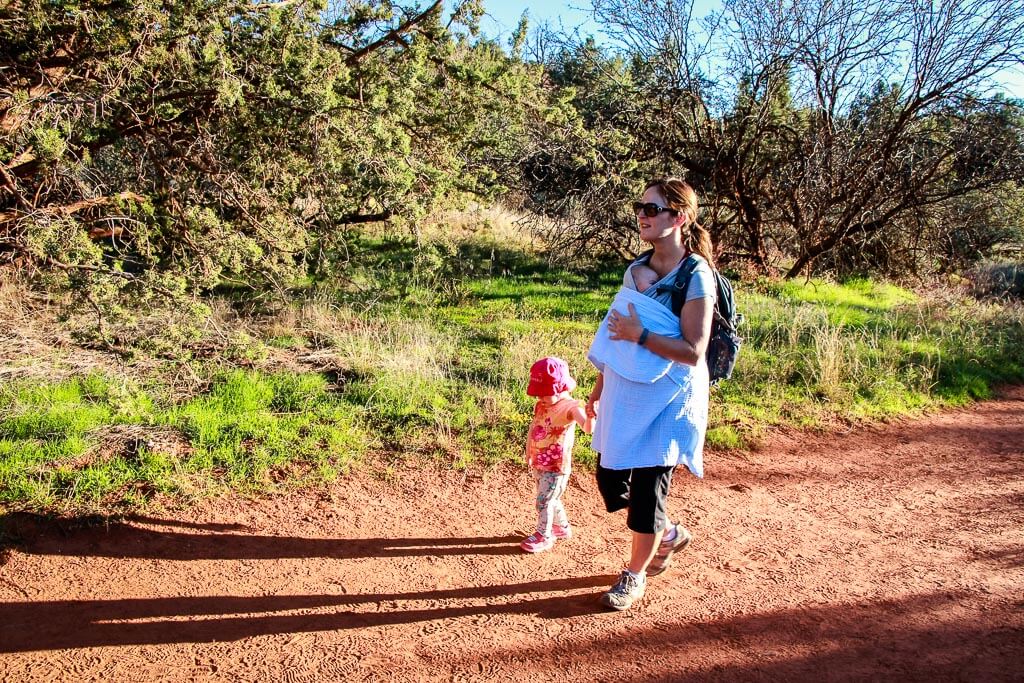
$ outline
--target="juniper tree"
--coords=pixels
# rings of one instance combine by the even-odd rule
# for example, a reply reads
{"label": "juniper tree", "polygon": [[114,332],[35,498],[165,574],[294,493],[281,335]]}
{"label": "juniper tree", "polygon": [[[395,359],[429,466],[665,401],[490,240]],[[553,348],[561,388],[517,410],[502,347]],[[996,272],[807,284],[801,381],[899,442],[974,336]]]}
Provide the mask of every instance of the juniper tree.
{"label": "juniper tree", "polygon": [[475,35],[482,8],[477,0],[463,0],[447,12],[439,0],[424,6],[379,1],[343,3],[331,8],[317,0],[254,3],[231,0],[112,2],[20,0],[6,5],[0,17],[0,263],[49,278],[47,285],[69,286],[96,302],[204,291],[222,282],[283,284],[310,268],[328,271],[344,258],[345,229],[360,222],[417,218],[434,206],[467,195],[491,197],[502,190],[501,173],[525,142],[527,116],[542,116],[549,97],[538,73]]}

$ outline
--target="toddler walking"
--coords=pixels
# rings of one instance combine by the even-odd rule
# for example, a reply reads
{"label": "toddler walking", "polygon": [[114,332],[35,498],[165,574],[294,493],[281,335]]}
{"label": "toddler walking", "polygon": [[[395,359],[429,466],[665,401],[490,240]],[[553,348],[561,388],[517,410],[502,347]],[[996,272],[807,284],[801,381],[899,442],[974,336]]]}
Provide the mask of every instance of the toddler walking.
{"label": "toddler walking", "polygon": [[538,515],[536,531],[521,542],[520,547],[527,552],[534,553],[546,551],[553,546],[556,538],[568,539],[572,532],[561,497],[565,490],[571,470],[571,453],[575,438],[575,426],[580,425],[588,434],[593,431],[594,419],[587,416],[582,403],[570,397],[576,386],[565,361],[555,357],[545,357],[532,364],[527,394],[537,398],[526,446],[526,461],[533,471],[537,486],[536,507]]}

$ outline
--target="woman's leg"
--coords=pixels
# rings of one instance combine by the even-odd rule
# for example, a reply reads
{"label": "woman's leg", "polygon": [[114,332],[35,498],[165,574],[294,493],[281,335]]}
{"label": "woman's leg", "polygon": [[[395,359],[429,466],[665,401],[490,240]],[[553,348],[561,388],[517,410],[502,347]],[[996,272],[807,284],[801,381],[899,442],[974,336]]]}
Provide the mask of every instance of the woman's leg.
{"label": "woman's leg", "polygon": [[685,549],[692,540],[692,534],[682,525],[676,524],[671,526],[665,531],[654,555],[647,567],[647,576],[658,576],[669,568],[673,555],[678,551]]}
{"label": "woman's leg", "polygon": [[630,480],[631,470],[615,470],[604,468],[601,464],[601,456],[599,453],[595,474],[598,487],[607,511],[612,512],[627,508],[629,504]]}
{"label": "woman's leg", "polygon": [[629,483],[629,501],[627,515],[627,526],[632,532],[632,541],[630,561],[616,583],[600,599],[604,606],[620,611],[628,609],[644,596],[646,585],[646,570],[657,550],[667,523],[667,517],[665,513],[666,500],[671,479],[672,467],[647,467],[631,469]]}
{"label": "woman's leg", "polygon": [[627,567],[631,571],[637,574],[641,574],[645,573],[658,548],[664,530],[660,530],[653,534],[646,533],[632,532],[632,540],[631,557]]}
{"label": "woman's leg", "polygon": [[627,525],[633,533],[630,562],[627,566],[633,572],[639,574],[644,573],[657,551],[668,522],[666,506],[672,475],[672,467],[647,467],[632,469],[631,482],[631,500],[627,518]]}

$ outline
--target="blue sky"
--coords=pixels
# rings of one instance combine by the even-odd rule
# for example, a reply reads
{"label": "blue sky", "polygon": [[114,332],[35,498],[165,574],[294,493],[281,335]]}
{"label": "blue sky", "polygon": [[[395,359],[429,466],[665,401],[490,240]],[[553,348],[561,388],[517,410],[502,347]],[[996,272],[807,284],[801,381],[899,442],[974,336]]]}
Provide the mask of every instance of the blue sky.
{"label": "blue sky", "polygon": [[516,26],[524,10],[528,11],[533,25],[545,20],[557,26],[560,20],[566,29],[587,24],[589,15],[587,2],[576,2],[561,0],[535,0],[527,2],[514,2],[510,0],[483,0],[487,15],[482,23],[483,30],[489,35],[511,32]]}
{"label": "blue sky", "polygon": [[[509,36],[516,26],[524,10],[528,10],[532,26],[545,20],[557,28],[560,23],[566,30],[581,26],[583,34],[596,32],[596,25],[589,21],[589,2],[585,0],[529,0],[516,2],[512,0],[483,0],[487,13],[482,22],[481,28],[487,36]],[[1001,80],[1008,95],[1024,99],[1024,71],[1004,74]],[[711,10],[721,8],[721,0],[696,0],[695,16],[701,16]]]}

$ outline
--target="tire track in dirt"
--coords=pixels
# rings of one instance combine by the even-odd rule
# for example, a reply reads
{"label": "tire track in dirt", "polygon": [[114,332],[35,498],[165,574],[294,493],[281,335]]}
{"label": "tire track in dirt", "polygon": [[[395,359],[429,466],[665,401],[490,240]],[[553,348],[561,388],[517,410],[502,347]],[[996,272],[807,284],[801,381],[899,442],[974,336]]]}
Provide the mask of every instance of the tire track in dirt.
{"label": "tire track in dirt", "polygon": [[622,518],[605,515],[590,477],[576,473],[566,501],[577,534],[548,553],[524,556],[516,544],[532,525],[532,479],[512,467],[470,475],[411,469],[386,482],[362,474],[324,490],[253,499],[214,499],[178,515],[142,517],[101,527],[56,526],[26,515],[5,515],[5,528],[23,539],[0,569],[0,680],[284,680],[596,680],[600,681],[701,680],[1017,680],[1024,651],[1024,388],[1013,388],[998,399],[962,410],[840,434],[778,434],[755,453],[709,453],[707,480],[678,476],[669,508],[695,533],[695,541],[669,572],[651,580],[648,597],[630,614],[603,613],[595,599],[612,581],[629,549]]}

